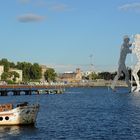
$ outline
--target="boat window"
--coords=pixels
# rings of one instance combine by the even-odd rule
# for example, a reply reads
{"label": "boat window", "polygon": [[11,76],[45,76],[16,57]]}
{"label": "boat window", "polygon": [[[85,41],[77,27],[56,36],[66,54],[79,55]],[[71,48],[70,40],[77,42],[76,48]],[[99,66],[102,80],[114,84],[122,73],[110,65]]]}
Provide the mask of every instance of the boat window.
{"label": "boat window", "polygon": [[3,119],[3,117],[0,117],[0,121],[4,120]]}
{"label": "boat window", "polygon": [[5,120],[9,120],[9,117],[7,116],[6,115]]}

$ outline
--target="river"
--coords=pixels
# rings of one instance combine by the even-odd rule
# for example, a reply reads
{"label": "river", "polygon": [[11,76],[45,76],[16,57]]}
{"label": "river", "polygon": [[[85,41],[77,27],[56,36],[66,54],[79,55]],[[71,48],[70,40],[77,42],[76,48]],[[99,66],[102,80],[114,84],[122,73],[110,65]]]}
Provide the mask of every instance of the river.
{"label": "river", "polygon": [[13,102],[13,103],[21,101],[38,102],[40,105],[40,109],[35,126],[0,126],[0,140],[136,140],[140,139],[140,93],[134,94],[128,92],[126,88],[119,88],[117,92],[113,92],[107,88],[103,87],[96,88],[67,88],[64,94],[38,95],[30,95],[12,96],[0,97],[0,103],[9,102]]}

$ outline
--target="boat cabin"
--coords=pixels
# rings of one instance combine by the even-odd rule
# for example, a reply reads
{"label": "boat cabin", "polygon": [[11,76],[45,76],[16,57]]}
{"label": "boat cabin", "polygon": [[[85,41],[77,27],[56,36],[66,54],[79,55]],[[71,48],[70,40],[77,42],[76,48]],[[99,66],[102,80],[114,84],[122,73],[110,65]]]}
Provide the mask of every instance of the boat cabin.
{"label": "boat cabin", "polygon": [[13,109],[13,105],[9,103],[10,104],[0,104],[0,112],[12,110]]}

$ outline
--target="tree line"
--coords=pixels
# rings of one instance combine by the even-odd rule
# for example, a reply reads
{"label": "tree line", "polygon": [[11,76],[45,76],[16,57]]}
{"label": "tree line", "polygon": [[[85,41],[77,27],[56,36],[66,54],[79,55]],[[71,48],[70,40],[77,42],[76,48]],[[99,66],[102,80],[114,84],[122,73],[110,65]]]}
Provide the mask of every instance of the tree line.
{"label": "tree line", "polygon": [[[92,72],[91,74],[85,77],[83,77],[84,79],[91,80],[101,79],[108,80],[113,80],[117,73],[118,72],[102,72],[96,73]],[[131,74],[131,70],[129,67],[128,69],[129,75],[129,79],[132,80],[132,77],[134,81],[134,79],[133,77],[130,76],[132,76]],[[120,80],[125,80],[125,73],[124,75],[123,71],[119,79]],[[139,70],[138,75],[140,78],[140,72]]]}
{"label": "tree line", "polygon": [[[22,70],[23,75],[23,80],[24,82],[33,81],[38,81],[40,80],[42,76],[44,76],[45,80],[49,82],[51,81],[55,81],[57,76],[57,75],[54,69],[52,68],[47,68],[47,69],[44,74],[45,75],[42,75],[42,70],[41,66],[37,63],[32,63],[34,64],[27,62],[17,62],[16,64],[13,62],[8,61],[6,58],[4,58],[0,60],[0,65],[3,65],[4,67],[4,71],[2,75],[1,76],[1,80],[7,81],[12,78],[12,81],[16,82],[16,78],[19,78],[19,74],[17,72],[13,71],[9,71],[10,68]],[[101,79],[108,80],[113,80],[117,72],[104,72],[96,73],[92,72],[91,74],[87,76],[83,76],[82,79],[91,80]],[[125,79],[125,75],[122,73],[120,80],[124,80]],[[129,74],[130,79],[131,77],[131,70],[132,69],[128,68]],[[140,76],[140,72],[138,72],[139,78]]]}
{"label": "tree line", "polygon": [[[0,60],[0,65],[3,65],[4,67],[4,71],[2,75],[1,76],[1,80],[7,81],[9,78],[13,77],[13,79],[11,80],[15,81],[17,77],[18,78],[19,78],[19,74],[17,72],[13,71],[9,71],[10,68],[22,70],[23,76],[23,81],[36,81],[41,79],[42,75],[42,70],[41,66],[37,63],[32,63],[34,64],[27,62],[17,62],[16,64],[13,62],[8,61],[6,58],[4,58]],[[54,69],[50,68],[48,68],[45,72],[43,76],[44,76],[45,80],[50,81],[54,81],[56,76],[56,73]]]}

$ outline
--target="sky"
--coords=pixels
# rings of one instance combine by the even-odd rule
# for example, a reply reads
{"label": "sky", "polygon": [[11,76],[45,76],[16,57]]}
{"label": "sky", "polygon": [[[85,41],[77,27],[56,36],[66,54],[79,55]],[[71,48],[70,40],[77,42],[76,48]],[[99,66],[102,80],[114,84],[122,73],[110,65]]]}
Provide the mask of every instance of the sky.
{"label": "sky", "polygon": [[[0,59],[6,58],[10,61],[15,62],[22,62],[24,61],[33,63],[37,63],[51,67],[55,68],[57,72],[73,71],[77,68],[81,68],[82,71],[86,71],[92,69],[96,71],[115,71],[117,67],[119,56],[120,48],[122,41],[124,35],[128,35],[131,37],[135,34],[140,33],[140,0],[72,0],[5,0],[1,1],[0,8],[0,18],[1,16],[0,25]],[[130,65],[133,63],[130,59],[131,56],[128,56],[126,64]]]}

